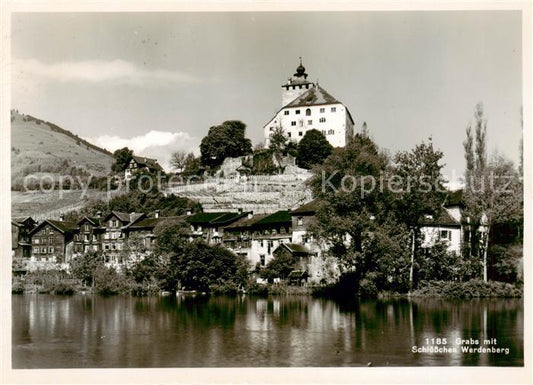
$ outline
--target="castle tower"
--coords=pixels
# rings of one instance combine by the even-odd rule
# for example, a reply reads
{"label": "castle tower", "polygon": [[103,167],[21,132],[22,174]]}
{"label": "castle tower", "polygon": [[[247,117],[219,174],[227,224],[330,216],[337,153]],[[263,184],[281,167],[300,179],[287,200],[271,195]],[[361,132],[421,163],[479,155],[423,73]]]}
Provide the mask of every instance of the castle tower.
{"label": "castle tower", "polygon": [[282,108],[314,86],[314,83],[307,81],[308,74],[305,72],[305,68],[302,64],[302,60],[300,56],[300,63],[292,77],[288,78],[287,82],[282,85]]}

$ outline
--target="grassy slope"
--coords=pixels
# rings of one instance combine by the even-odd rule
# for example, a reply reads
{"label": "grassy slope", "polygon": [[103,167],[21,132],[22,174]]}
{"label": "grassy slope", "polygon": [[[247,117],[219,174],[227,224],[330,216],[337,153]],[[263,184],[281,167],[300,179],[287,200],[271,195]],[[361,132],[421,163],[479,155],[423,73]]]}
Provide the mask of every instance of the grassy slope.
{"label": "grassy slope", "polygon": [[104,150],[99,150],[94,146],[88,145],[79,140],[79,145],[75,136],[69,133],[70,135],[55,131],[46,123],[33,118],[29,119],[20,114],[12,112],[11,135],[11,169],[12,175],[11,180],[13,186],[21,186],[25,175],[50,175],[56,180],[62,175],[77,175],[87,173],[97,176],[102,176],[108,174],[114,160],[112,156]]}

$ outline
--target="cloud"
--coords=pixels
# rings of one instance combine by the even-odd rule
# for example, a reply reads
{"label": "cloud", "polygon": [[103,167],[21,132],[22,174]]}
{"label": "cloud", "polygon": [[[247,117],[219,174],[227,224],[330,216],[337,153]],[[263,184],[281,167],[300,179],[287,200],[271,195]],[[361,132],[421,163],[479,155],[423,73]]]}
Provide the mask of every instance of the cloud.
{"label": "cloud", "polygon": [[169,163],[171,154],[176,151],[181,150],[193,153],[193,149],[197,147],[199,139],[184,132],[173,132],[152,130],[142,135],[129,138],[125,138],[115,135],[104,135],[93,138],[86,138],[88,141],[113,152],[118,149],[125,147],[132,149],[136,155],[145,156],[158,159],[159,162],[165,169],[170,170]]}
{"label": "cloud", "polygon": [[143,86],[171,84],[179,84],[196,83],[201,81],[201,79],[182,72],[162,69],[146,69],[128,61],[120,60],[105,61],[101,60],[83,61],[69,61],[53,63],[45,63],[35,59],[17,59],[13,58],[13,78],[25,78],[29,76],[44,80],[67,82],[110,83],[126,84],[130,85]]}

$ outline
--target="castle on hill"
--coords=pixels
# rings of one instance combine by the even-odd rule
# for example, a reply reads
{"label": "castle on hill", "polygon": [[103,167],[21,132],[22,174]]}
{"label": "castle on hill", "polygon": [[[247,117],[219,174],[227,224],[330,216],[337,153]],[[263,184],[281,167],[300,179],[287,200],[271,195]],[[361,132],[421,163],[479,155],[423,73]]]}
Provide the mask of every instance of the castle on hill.
{"label": "castle on hill", "polygon": [[347,107],[335,98],[319,85],[307,80],[308,76],[300,58],[300,64],[297,68],[295,74],[282,85],[282,107],[276,114],[264,127],[265,146],[270,146],[270,137],[277,129],[281,128],[284,134],[288,139],[297,143],[301,140],[307,131],[314,129],[320,130],[333,147],[343,147],[350,141],[354,134],[354,121]]}

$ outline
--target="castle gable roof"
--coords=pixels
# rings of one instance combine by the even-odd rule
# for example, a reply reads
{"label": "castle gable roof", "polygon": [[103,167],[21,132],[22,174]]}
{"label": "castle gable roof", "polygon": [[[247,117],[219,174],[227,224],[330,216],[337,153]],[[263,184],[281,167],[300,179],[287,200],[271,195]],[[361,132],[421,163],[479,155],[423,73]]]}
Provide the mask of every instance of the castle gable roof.
{"label": "castle gable roof", "polygon": [[297,97],[291,102],[284,107],[300,107],[317,105],[336,104],[342,103],[336,99],[320,86],[316,85]]}

